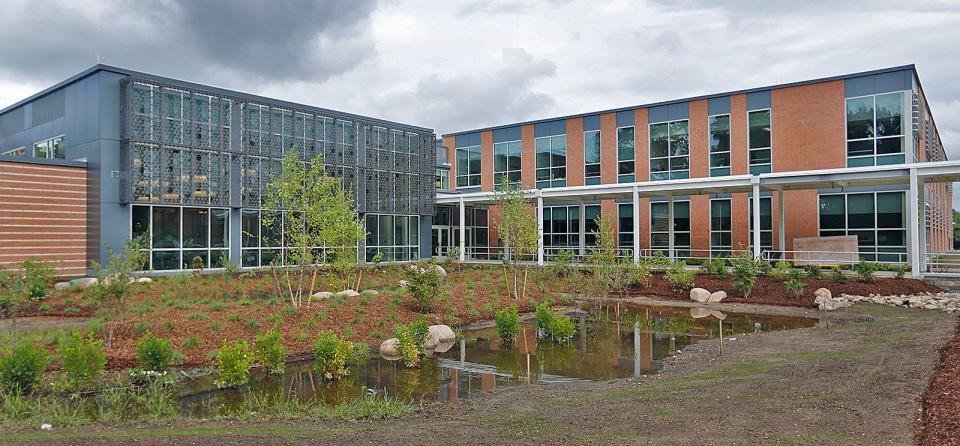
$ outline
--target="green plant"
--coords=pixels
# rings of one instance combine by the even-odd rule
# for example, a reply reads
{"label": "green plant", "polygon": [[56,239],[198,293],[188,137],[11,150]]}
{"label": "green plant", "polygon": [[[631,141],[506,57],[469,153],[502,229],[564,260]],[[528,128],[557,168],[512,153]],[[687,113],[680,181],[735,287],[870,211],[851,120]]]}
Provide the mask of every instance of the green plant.
{"label": "green plant", "polygon": [[809,264],[805,266],[806,276],[812,279],[822,279],[823,275],[822,270],[819,265],[815,264]]}
{"label": "green plant", "polygon": [[186,314],[186,318],[192,320],[203,320],[207,319],[207,316],[203,313],[198,311],[194,311]]}
{"label": "green plant", "polygon": [[223,330],[223,324],[217,321],[211,321],[207,326],[208,329],[212,331],[219,332]]}
{"label": "green plant", "polygon": [[314,352],[315,368],[327,379],[337,379],[350,373],[347,367],[353,356],[354,348],[352,342],[342,338],[332,331],[324,330],[319,333],[314,344]]}
{"label": "green plant", "polygon": [[34,256],[22,262],[23,275],[29,298],[33,300],[40,300],[49,294],[48,286],[53,282],[55,273],[53,268],[47,263]]}
{"label": "green plant", "polygon": [[88,289],[100,301],[112,323],[108,324],[105,333],[105,344],[108,348],[112,345],[113,331],[116,323],[122,322],[126,309],[127,301],[131,290],[135,283],[134,272],[144,269],[149,253],[144,248],[148,246],[145,237],[141,236],[127,240],[119,254],[107,245],[108,262],[105,268],[95,261],[92,265],[98,279],[97,285]]}
{"label": "green plant", "polygon": [[241,386],[246,384],[249,380],[249,369],[253,363],[253,358],[248,343],[244,340],[239,340],[231,342],[225,341],[217,352],[216,359],[220,378],[216,381],[216,385],[221,388]]}
{"label": "green plant", "polygon": [[784,285],[789,295],[796,297],[801,296],[806,285],[803,281],[803,272],[798,269],[791,269],[788,274],[788,279]]}
{"label": "green plant", "polygon": [[910,271],[910,265],[903,263],[897,264],[892,267],[892,269],[895,275],[895,279],[900,280],[904,279],[906,272]]}
{"label": "green plant", "polygon": [[239,266],[231,261],[228,251],[221,251],[219,258],[219,264],[223,269],[224,273],[229,276],[237,275],[240,271]]}
{"label": "green plant", "polygon": [[38,383],[48,363],[48,359],[45,350],[29,341],[21,340],[14,348],[0,357],[0,384],[7,393],[30,393]]}
{"label": "green plant", "polygon": [[60,338],[58,348],[58,355],[62,370],[67,373],[63,384],[65,390],[73,392],[90,388],[94,380],[104,368],[106,361],[106,357],[102,340],[94,340],[92,336],[83,337],[78,331]]}
{"label": "green plant", "polygon": [[285,369],[285,363],[287,355],[287,351],[282,343],[282,338],[279,325],[276,325],[273,330],[258,334],[255,338],[254,355],[257,361],[267,369],[270,374],[282,374]]}
{"label": "green plant", "polygon": [[395,333],[398,339],[397,352],[406,367],[418,367],[421,352],[413,330],[408,326],[400,324],[395,327]]}
{"label": "green plant", "polygon": [[838,266],[833,266],[831,269],[832,277],[833,281],[837,283],[846,283],[847,278],[842,269]]}
{"label": "green plant", "polygon": [[432,309],[434,300],[441,295],[443,288],[443,280],[437,268],[435,261],[416,263],[404,269],[404,275],[407,282],[406,287],[417,302],[420,311],[428,311]]}
{"label": "green plant", "polygon": [[197,347],[200,343],[200,338],[196,336],[192,336],[183,340],[179,346],[183,349],[189,349]]}
{"label": "green plant", "polygon": [[755,285],[758,267],[759,263],[767,263],[765,262],[756,262],[748,251],[741,251],[732,258],[732,283],[734,290],[744,297],[748,297]]}
{"label": "green plant", "polygon": [[535,313],[535,318],[540,336],[547,338],[557,343],[561,343],[569,341],[575,334],[576,328],[570,317],[556,315],[545,301],[537,305]]}
{"label": "green plant", "polygon": [[776,262],[776,266],[770,274],[774,278],[782,281],[787,279],[791,268],[791,264],[789,262],[782,260]]}
{"label": "green plant", "polygon": [[673,263],[670,268],[666,273],[666,278],[671,285],[671,289],[677,292],[683,292],[688,291],[694,287],[695,274],[694,271],[688,270],[685,267],[685,263],[681,260]]}
{"label": "green plant", "polygon": [[252,319],[247,320],[244,324],[245,327],[249,329],[257,329],[261,326],[259,322],[256,318],[252,318]]}
{"label": "green plant", "polygon": [[875,280],[875,273],[879,268],[877,264],[870,262],[863,258],[860,258],[859,262],[853,266],[854,271],[856,272],[859,280],[863,282],[870,283]]}
{"label": "green plant", "polygon": [[720,279],[726,279],[728,275],[727,261],[722,258],[705,259],[701,266],[700,271],[703,274],[708,274]]}
{"label": "green plant", "polygon": [[138,366],[145,371],[164,372],[170,366],[180,361],[181,355],[174,349],[170,340],[155,337],[149,332],[137,341],[136,346],[136,354]]}
{"label": "green plant", "polygon": [[133,330],[134,335],[138,336],[142,336],[150,330],[150,324],[143,322],[139,322],[134,325]]}
{"label": "green plant", "polygon": [[574,254],[572,250],[566,249],[562,249],[554,255],[550,264],[550,268],[552,269],[554,274],[558,277],[567,277],[571,275],[573,271],[572,265],[574,258]]}
{"label": "green plant", "polygon": [[232,322],[239,322],[242,318],[241,314],[237,313],[232,313],[228,315],[227,314],[226,320]]}
{"label": "green plant", "polygon": [[768,276],[772,274],[773,268],[770,262],[762,259],[757,259],[757,270],[760,275]]}
{"label": "green plant", "polygon": [[512,342],[520,330],[518,309],[516,305],[513,304],[496,311],[495,322],[497,331],[500,337],[503,342]]}
{"label": "green plant", "polygon": [[507,177],[503,176],[495,188],[494,199],[501,210],[500,217],[494,223],[506,255],[503,258],[504,277],[508,291],[514,299],[524,301],[526,294],[529,266],[523,261],[529,259],[536,252],[539,245],[539,223],[536,215],[524,196],[523,192],[519,186],[512,185]]}

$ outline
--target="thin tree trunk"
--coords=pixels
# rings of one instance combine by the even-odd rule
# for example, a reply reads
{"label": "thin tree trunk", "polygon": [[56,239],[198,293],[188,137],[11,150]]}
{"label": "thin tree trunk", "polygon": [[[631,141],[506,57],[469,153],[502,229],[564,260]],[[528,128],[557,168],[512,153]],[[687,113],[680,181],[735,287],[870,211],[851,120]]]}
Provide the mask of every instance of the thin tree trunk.
{"label": "thin tree trunk", "polygon": [[527,287],[527,283],[529,268],[525,266],[524,270],[524,274],[522,290],[522,295],[520,300],[523,301],[525,298],[526,291]]}
{"label": "thin tree trunk", "polygon": [[312,298],[314,293],[316,281],[318,274],[319,268],[315,266],[313,270],[312,276],[310,284],[308,300],[307,306],[309,307],[312,302]]}

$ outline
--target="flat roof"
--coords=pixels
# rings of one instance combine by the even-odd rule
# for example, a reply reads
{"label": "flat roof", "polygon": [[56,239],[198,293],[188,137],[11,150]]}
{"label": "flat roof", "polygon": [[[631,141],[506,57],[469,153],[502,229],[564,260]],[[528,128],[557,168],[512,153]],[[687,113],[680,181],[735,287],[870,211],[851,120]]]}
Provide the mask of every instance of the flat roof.
{"label": "flat roof", "polygon": [[769,90],[839,80],[906,70],[911,70],[919,86],[919,78],[914,64],[899,66],[813,79],[724,92],[696,96],[678,99],[641,104],[603,110],[532,120],[523,121],[449,133],[441,136],[453,136],[525,125],[535,124],[572,118],[640,109],[682,103],[697,100],[701,100]]}
{"label": "flat roof", "polygon": [[308,109],[319,113],[334,114],[354,119],[370,121],[394,127],[400,127],[433,133],[435,129],[414,125],[401,123],[378,118],[361,115],[278,99],[202,84],[136,71],[104,64],[97,64],[52,86],[45,89],[0,110],[0,115],[33,101],[100,71],[106,71],[121,74],[127,76],[182,86],[199,90],[205,90],[210,92],[252,101],[270,102],[282,107]]}

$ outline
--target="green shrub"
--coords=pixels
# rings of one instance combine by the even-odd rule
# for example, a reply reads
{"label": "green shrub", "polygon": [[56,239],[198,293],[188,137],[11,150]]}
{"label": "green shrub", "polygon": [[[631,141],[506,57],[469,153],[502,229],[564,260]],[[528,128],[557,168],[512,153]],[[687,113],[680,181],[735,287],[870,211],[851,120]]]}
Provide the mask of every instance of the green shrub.
{"label": "green shrub", "polygon": [[93,335],[84,337],[77,331],[68,336],[61,337],[58,344],[58,354],[62,370],[67,373],[63,383],[65,390],[73,392],[90,388],[94,380],[104,368],[106,361],[106,357],[102,340],[94,340]]}
{"label": "green shrub", "polygon": [[514,304],[501,309],[496,312],[495,321],[497,330],[500,337],[503,342],[511,342],[520,331],[519,315],[517,306]]}
{"label": "green shrub", "polygon": [[415,318],[414,321],[410,323],[409,327],[417,346],[422,347],[426,338],[429,333],[429,324],[426,318],[422,315]]}
{"label": "green shrub", "polygon": [[554,255],[550,264],[550,268],[557,277],[566,277],[571,275],[573,271],[572,265],[574,258],[574,254],[572,250],[564,249],[558,252]]}
{"label": "green shrub", "polygon": [[406,288],[418,303],[418,307],[420,311],[430,311],[433,307],[433,301],[440,296],[443,285],[443,280],[436,267],[436,263],[432,261],[430,262],[422,262],[411,265],[403,270],[407,284]]}
{"label": "green shrub", "polygon": [[267,369],[270,374],[282,374],[285,369],[285,364],[287,352],[282,343],[282,338],[279,326],[275,326],[273,330],[259,334],[255,338],[254,354],[257,361]]}
{"label": "green shrub", "polygon": [[191,337],[184,339],[181,343],[180,347],[183,349],[189,349],[197,347],[201,343],[200,339],[196,336],[191,336]]}
{"label": "green shrub", "polygon": [[700,269],[701,274],[708,274],[720,279],[726,279],[729,273],[726,260],[722,258],[712,258],[714,259],[704,260]]}
{"label": "green shrub", "polygon": [[48,363],[47,353],[42,346],[35,346],[32,342],[21,341],[10,351],[5,353],[0,359],[0,386],[8,393],[30,393],[38,383]]}
{"label": "green shrub", "polygon": [[55,275],[55,271],[48,263],[36,258],[31,258],[24,261],[22,265],[24,272],[23,276],[25,281],[30,299],[35,300],[40,300],[49,294],[49,286],[53,281]]}
{"label": "green shrub", "polygon": [[892,267],[892,269],[895,274],[895,279],[900,280],[905,277],[906,272],[910,270],[910,266],[907,264],[897,264]]}
{"label": "green shrub", "polygon": [[782,260],[776,262],[776,266],[770,274],[770,275],[778,280],[782,281],[787,279],[791,269],[791,265],[789,262]]}
{"label": "green shrub", "polygon": [[839,283],[846,283],[847,278],[842,269],[838,266],[833,266],[831,269],[832,277],[833,281]]}
{"label": "green shrub", "polygon": [[801,296],[806,285],[803,281],[803,273],[797,269],[791,269],[788,274],[788,279],[784,285],[789,295],[796,297]]}
{"label": "green shrub", "polygon": [[858,263],[854,265],[854,269],[857,274],[859,280],[863,282],[870,283],[875,280],[875,272],[879,269],[876,263],[869,262],[865,259],[861,258]]}
{"label": "green shrub", "polygon": [[220,378],[216,381],[216,385],[221,388],[234,387],[247,384],[249,380],[249,369],[253,363],[253,358],[248,344],[244,339],[232,342],[224,341],[217,353],[216,359]]}
{"label": "green shrub", "polygon": [[421,344],[417,342],[414,332],[410,326],[399,324],[395,326],[395,331],[398,341],[397,352],[406,367],[416,367],[418,366],[421,353],[420,348]]}
{"label": "green shrub", "polygon": [[822,279],[823,275],[822,271],[819,265],[813,264],[808,264],[805,268],[806,273],[807,277],[814,279]]}
{"label": "green shrub", "polygon": [[170,366],[179,362],[182,356],[173,348],[170,340],[154,337],[149,331],[145,336],[139,339],[136,344],[136,355],[139,368],[148,371],[163,372]]}
{"label": "green shrub", "polygon": [[349,374],[349,370],[347,366],[353,355],[354,349],[353,344],[349,341],[341,337],[332,331],[324,330],[319,333],[314,345],[314,352],[315,368],[327,379],[336,379]]}
{"label": "green shrub", "polygon": [[757,265],[756,265],[758,273],[762,275],[769,276],[773,273],[773,268],[770,262],[765,260],[757,260]]}
{"label": "green shrub", "polygon": [[542,302],[536,307],[535,318],[537,323],[538,331],[541,337],[547,338],[557,343],[561,343],[569,341],[575,334],[576,328],[571,318],[567,316],[556,315],[550,308],[546,302]]}
{"label": "green shrub", "polygon": [[646,261],[638,262],[633,269],[634,274],[631,281],[630,286],[639,286],[644,287],[648,285],[652,275],[652,267],[650,262]]}
{"label": "green shrub", "polygon": [[688,291],[694,287],[695,272],[685,268],[686,264],[682,261],[675,261],[666,272],[666,277],[671,285],[671,289],[677,292],[681,292]]}
{"label": "green shrub", "polygon": [[765,263],[769,265],[767,262],[756,262],[748,251],[741,251],[732,258],[732,284],[735,291],[744,297],[748,297],[755,286],[759,263]]}

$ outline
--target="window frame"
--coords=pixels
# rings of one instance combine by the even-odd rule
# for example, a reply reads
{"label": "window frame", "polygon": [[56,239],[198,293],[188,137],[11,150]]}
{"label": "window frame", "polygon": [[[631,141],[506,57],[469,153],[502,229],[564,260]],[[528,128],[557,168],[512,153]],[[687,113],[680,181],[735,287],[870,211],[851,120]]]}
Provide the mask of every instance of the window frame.
{"label": "window frame", "polygon": [[[567,139],[566,134],[553,135],[540,137],[534,139],[535,164],[535,185],[537,189],[566,186],[567,170]],[[545,139],[549,145],[548,153],[549,166],[540,166],[538,154],[542,152],[537,152],[537,143]],[[562,155],[564,162],[563,166],[553,164],[555,156],[561,156],[556,151],[559,146],[556,141],[563,139],[563,151]],[[548,175],[547,179],[540,179],[540,175],[541,171],[547,171]],[[554,176],[558,169],[562,169],[564,175],[560,176]]]}
{"label": "window frame", "polygon": [[[65,134],[59,134],[59,135],[41,140],[33,143],[31,146],[30,156],[34,158],[45,159],[66,159],[64,143],[65,139]],[[38,146],[44,145],[44,156],[37,156]],[[26,154],[26,146],[25,146],[11,150],[10,153],[19,149],[24,149],[24,153]],[[57,156],[57,152],[54,148],[56,143],[61,156]],[[5,155],[9,152],[5,152],[3,154]]]}
{"label": "window frame", "polygon": [[[669,254],[669,227],[667,231],[654,231],[654,217],[653,206],[660,204],[664,204],[669,207],[669,201],[651,201],[648,206],[650,223],[649,227],[650,245],[651,252],[655,252],[659,250],[665,254]],[[674,230],[674,249],[675,253],[684,254],[686,255],[675,255],[675,257],[689,257],[692,244],[692,226],[688,226],[687,231],[678,231]],[[668,239],[668,244],[664,246],[654,245],[654,234],[665,234]],[[676,216],[676,208],[677,204],[686,203],[688,208],[688,221],[690,218],[690,199],[678,200],[673,201],[674,211],[674,216]],[[686,234],[689,242],[685,245],[677,245],[676,240],[677,234]]]}
{"label": "window frame", "polygon": [[[658,122],[648,124],[648,143],[649,177],[649,181],[661,181],[677,179],[690,179],[690,122],[689,118],[678,119]],[[673,149],[671,128],[674,123],[686,122],[687,126],[687,155],[677,156],[672,155]],[[652,127],[656,125],[666,125],[667,131],[667,151],[665,156],[654,157],[652,154]],[[671,159],[685,157],[687,162],[687,169],[674,170]],[[654,172],[653,167],[654,160],[666,160],[667,164],[667,170]],[[654,178],[655,175],[662,175],[665,174],[667,178]],[[685,172],[685,175],[680,175]]]}
{"label": "window frame", "polygon": [[[131,240],[134,236],[133,231],[134,208],[146,208],[148,213],[148,222],[146,230],[146,247],[140,250],[147,253],[146,269],[141,272],[158,271],[187,271],[191,270],[189,263],[185,263],[185,256],[189,253],[195,253],[206,252],[204,270],[224,270],[224,266],[212,267],[215,255],[225,252],[232,261],[230,254],[231,246],[230,227],[232,223],[230,208],[181,205],[151,204],[131,204],[128,210],[127,240]],[[178,246],[171,248],[155,248],[153,243],[154,233],[154,208],[177,208],[178,230]],[[206,230],[207,234],[206,247],[192,248],[185,247],[184,240],[184,209],[199,210],[207,210],[207,219]],[[225,237],[226,243],[224,247],[214,247],[213,238],[214,231],[213,222],[215,211],[226,211],[226,217]],[[154,253],[164,253],[167,252],[176,252],[179,259],[178,263],[179,267],[174,269],[154,269]]]}
{"label": "window frame", "polygon": [[[821,237],[827,236],[848,235],[852,232],[873,232],[873,245],[860,245],[858,236],[858,256],[865,258],[869,261],[886,262],[896,262],[900,260],[892,260],[888,257],[880,258],[880,252],[888,253],[888,256],[895,253],[898,259],[906,259],[908,254],[907,215],[907,191],[867,191],[865,192],[842,192],[818,193],[817,198],[818,211],[817,220],[817,234]],[[849,195],[871,195],[873,206],[873,227],[851,228],[849,218]],[[821,229],[821,213],[820,204],[821,198],[828,196],[844,196],[843,213],[844,228]],[[897,227],[879,227],[879,195],[899,194],[901,206],[901,224]],[[879,245],[879,236],[881,231],[901,231],[904,243],[900,245]],[[862,247],[867,247],[873,251],[864,251]],[[824,232],[837,234],[823,235]]]}
{"label": "window frame", "polygon": [[[493,177],[493,183],[495,188],[499,188],[500,182],[499,177],[506,175],[511,186],[517,186],[521,184],[522,176],[522,140],[511,140],[498,142],[493,144],[493,164],[494,168]],[[498,146],[505,150],[505,155],[506,170],[497,170],[497,159]],[[518,158],[516,163],[520,166],[516,169],[510,169],[512,157]],[[511,155],[511,146],[519,148],[519,155]],[[515,175],[516,181],[510,178]]]}
{"label": "window frame", "polygon": [[[619,126],[615,128],[616,142],[617,163],[616,165],[617,183],[625,183],[636,182],[636,125],[630,125],[628,126]],[[620,130],[629,128],[633,129],[633,150],[631,151],[632,157],[628,160],[624,160],[620,159]],[[630,173],[621,174],[620,165],[628,165],[627,162],[631,166]]]}
{"label": "window frame", "polygon": [[[752,175],[767,173],[773,172],[773,148],[772,148],[774,136],[773,135],[773,124],[772,107],[767,107],[747,111],[746,121],[747,125],[747,160],[748,172]],[[770,130],[769,133],[769,146],[763,147],[751,148],[750,119],[751,114],[756,113],[761,113],[767,111]],[[770,159],[768,163],[753,163],[751,160],[752,153],[756,152],[765,151],[769,151]]]}
{"label": "window frame", "polygon": [[[456,187],[461,188],[479,187],[481,184],[482,164],[480,173],[474,174],[469,173],[471,161],[471,153],[476,152],[476,161],[479,165],[481,161],[481,145],[470,145],[470,146],[455,147],[455,154],[454,163]],[[459,165],[459,155],[463,151],[466,155],[466,169],[461,169]],[[461,185],[461,178],[465,178],[465,184]]]}
{"label": "window frame", "polygon": [[[909,94],[912,99],[912,91],[906,90],[894,91],[849,97],[845,97],[844,104],[844,152],[846,160],[846,167],[862,167],[905,163],[907,159],[908,143],[912,140],[907,137],[907,126],[911,124],[911,119],[907,115],[907,110],[911,110],[906,102]],[[876,133],[877,125],[877,96],[900,95],[900,110],[901,122],[899,135],[878,137]],[[852,100],[862,99],[870,97],[872,101],[872,121],[873,135],[866,138],[849,139],[849,125],[847,103]],[[901,151],[893,153],[877,154],[877,148],[878,140],[901,138]],[[850,142],[859,142],[862,141],[872,141],[872,154],[849,156],[849,150]],[[898,163],[890,163],[878,164],[878,159],[893,159],[898,156],[902,156],[903,160]],[[855,162],[858,160],[871,160],[871,164],[860,164]],[[851,166],[851,160],[855,161]]]}
{"label": "window frame", "polygon": [[[710,257],[730,257],[733,245],[732,238],[733,227],[732,222],[732,198],[712,198],[709,200],[710,208],[710,224],[709,228],[710,234]],[[726,202],[729,222],[727,230],[714,228],[713,202]],[[726,245],[714,245],[714,238],[715,234],[720,236],[721,240],[726,233],[730,243]]]}
{"label": "window frame", "polygon": [[[710,177],[730,176],[732,173],[732,147],[731,122],[731,114],[727,112],[707,116],[707,134],[708,150],[707,150],[709,174]],[[713,123],[712,119],[726,116],[727,120],[727,150],[714,152],[711,147]],[[720,155],[725,153],[727,156],[727,164],[722,166],[718,165],[714,166],[713,160],[715,155]]]}
{"label": "window frame", "polygon": [[[772,252],[774,250],[773,229],[773,201],[771,196],[760,196],[761,210],[764,200],[769,201],[770,207],[770,229],[762,229],[763,224],[762,223],[763,215],[762,211],[760,216],[761,220],[760,238],[761,242],[760,246],[761,252],[766,251]],[[747,216],[749,220],[747,225],[748,227],[748,246],[752,247],[753,237],[753,219],[752,215],[753,209],[752,203],[753,197],[747,197]],[[769,245],[765,244],[763,235],[768,232],[770,235],[769,239],[770,241]]]}
{"label": "window frame", "polygon": [[[602,134],[600,130],[588,130],[583,132],[583,136],[584,170],[584,185],[590,185],[601,184],[602,168],[602,163],[603,159],[602,154]],[[586,159],[587,147],[587,133],[596,133],[598,162],[594,163],[587,163]],[[588,168],[595,166],[597,173],[593,175],[588,174]]]}

